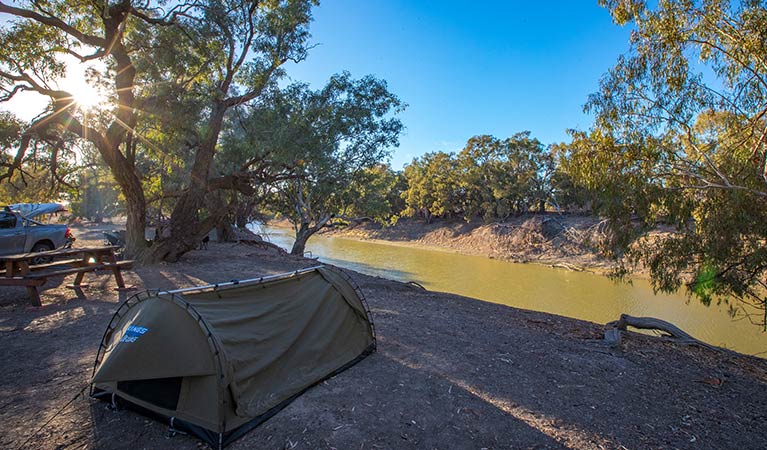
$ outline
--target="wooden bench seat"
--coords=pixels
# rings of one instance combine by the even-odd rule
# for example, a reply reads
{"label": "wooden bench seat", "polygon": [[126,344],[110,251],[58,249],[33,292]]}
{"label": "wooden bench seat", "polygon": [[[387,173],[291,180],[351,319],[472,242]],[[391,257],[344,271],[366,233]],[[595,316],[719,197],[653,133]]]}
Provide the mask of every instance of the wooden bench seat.
{"label": "wooden bench seat", "polygon": [[134,261],[130,260],[125,260],[123,261],[119,261],[115,263],[96,263],[83,266],[59,269],[30,274],[26,277],[32,279],[46,278],[58,276],[63,276],[71,274],[79,273],[94,272],[98,270],[118,268],[121,269],[131,269]]}
{"label": "wooden bench seat", "polygon": [[[53,261],[48,263],[29,265],[29,271],[31,272],[35,271],[42,270],[53,267],[69,265],[80,263],[83,261],[80,259],[65,259],[67,260]],[[0,276],[5,276],[6,270],[5,268],[0,268]]]}
{"label": "wooden bench seat", "polygon": [[81,263],[83,261],[80,259],[69,259],[65,260],[55,261],[41,264],[30,265],[29,269],[32,271],[40,270],[52,267]]}

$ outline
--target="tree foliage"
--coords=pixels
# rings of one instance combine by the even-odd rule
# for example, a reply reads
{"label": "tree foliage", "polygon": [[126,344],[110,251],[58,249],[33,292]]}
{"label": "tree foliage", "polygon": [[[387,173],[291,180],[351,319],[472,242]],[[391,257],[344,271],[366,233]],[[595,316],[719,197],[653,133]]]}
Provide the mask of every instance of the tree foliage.
{"label": "tree foliage", "polygon": [[[348,72],[331,77],[326,87],[314,91],[306,85],[298,83],[281,90],[275,89],[256,106],[247,111],[247,116],[239,120],[242,129],[227,136],[225,155],[228,161],[243,161],[247,164],[261,166],[272,183],[271,197],[269,207],[290,220],[296,228],[296,241],[291,253],[302,254],[307,239],[337,216],[361,206],[360,188],[365,178],[369,178],[374,167],[387,158],[392,148],[397,145],[402,123],[392,115],[398,113],[404,106],[398,98],[389,91],[385,81],[369,76],[355,81]],[[378,194],[367,194],[368,202],[373,202]]]}
{"label": "tree foliage", "polygon": [[402,215],[409,216],[422,215],[428,224],[432,218],[436,216],[443,217],[451,217],[456,214],[458,201],[457,164],[453,155],[442,152],[432,152],[415,159],[404,170],[404,176],[407,181],[408,189],[402,194],[406,207]]}
{"label": "tree foliage", "polygon": [[555,190],[554,179],[557,169],[553,154],[527,132],[522,132],[503,140],[487,135],[473,136],[457,155],[442,152],[428,153],[406,166],[403,174],[408,188],[401,194],[406,206],[402,215],[411,216],[421,215],[429,223],[433,217],[455,218],[460,216],[467,221],[479,216],[488,221],[505,219],[510,216],[531,211],[544,212],[547,205],[555,205],[554,195],[566,187],[563,183],[559,185],[559,191]]}
{"label": "tree foliage", "polygon": [[111,171],[101,163],[101,158],[97,151],[91,146],[86,146],[79,157],[81,164],[75,174],[76,189],[71,194],[70,205],[72,216],[100,223],[109,218],[124,214],[124,201],[121,197],[119,187],[112,176]]}
{"label": "tree foliage", "polygon": [[390,225],[396,223],[398,214],[405,208],[401,198],[401,193],[405,189],[402,184],[405,180],[401,173],[394,172],[389,164],[377,163],[358,172],[349,185],[349,204],[344,207],[339,215],[353,222],[359,222],[363,220],[371,220],[383,225]]}
{"label": "tree foliage", "polygon": [[[571,146],[572,158],[569,172],[595,195],[599,213],[609,216],[622,250],[626,252],[624,272],[642,263],[649,267],[656,289],[672,291],[684,285],[708,304],[714,297],[734,294],[764,309],[767,265],[767,144],[767,8],[759,1],[733,2],[714,0],[652,2],[607,0],[603,2],[618,24],[632,24],[631,48],[603,78],[599,91],[590,98],[586,107],[596,115],[595,129],[590,133],[574,133]],[[631,247],[629,243],[660,223],[674,224],[675,232],[653,239],[641,239]]]}
{"label": "tree foliage", "polygon": [[3,111],[0,115],[0,165],[9,170],[3,177],[6,181],[0,185],[0,202],[7,204],[27,202],[37,203],[63,199],[74,192],[77,184],[76,179],[79,167],[76,161],[76,154],[80,152],[77,143],[58,134],[51,134],[29,140],[27,153],[24,158],[19,158],[17,151],[23,139],[23,131],[28,125],[9,112]]}
{"label": "tree foliage", "polygon": [[[221,173],[212,166],[226,115],[232,108],[254,100],[282,74],[280,67],[287,61],[300,61],[305,55],[312,0],[255,1],[245,0],[170,2],[125,0],[98,2],[54,0],[0,3],[0,14],[13,18],[0,26],[0,87],[5,101],[23,91],[34,91],[51,99],[49,105],[22,133],[16,156],[7,176],[18,170],[33,140],[69,135],[92,144],[110,169],[124,196],[128,220],[127,240],[129,253],[143,254],[149,260],[163,259],[174,260],[193,247],[227,210],[206,208],[207,195],[218,190],[249,190],[254,182],[248,173]],[[145,252],[144,230],[147,209],[142,161],[156,159],[164,151],[169,151],[182,174],[179,189],[166,196],[172,199],[170,235]],[[110,97],[100,111],[85,111],[74,95],[55,86],[67,67],[62,54],[83,64],[99,62],[90,72],[91,82],[103,87]]]}

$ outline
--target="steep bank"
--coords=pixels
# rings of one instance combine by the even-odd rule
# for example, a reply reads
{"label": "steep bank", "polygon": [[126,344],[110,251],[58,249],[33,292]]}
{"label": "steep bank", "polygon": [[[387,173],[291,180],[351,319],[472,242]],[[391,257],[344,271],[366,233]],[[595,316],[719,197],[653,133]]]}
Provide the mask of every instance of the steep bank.
{"label": "steep bank", "polygon": [[409,244],[519,262],[531,262],[575,268],[593,268],[603,270],[611,267],[613,263],[599,254],[598,245],[605,240],[605,225],[594,217],[577,215],[533,214],[510,218],[506,221],[494,223],[436,220],[429,224],[416,219],[401,219],[395,226],[384,227],[377,223],[367,222],[354,226],[329,228],[322,231],[323,234],[360,240],[377,240]]}

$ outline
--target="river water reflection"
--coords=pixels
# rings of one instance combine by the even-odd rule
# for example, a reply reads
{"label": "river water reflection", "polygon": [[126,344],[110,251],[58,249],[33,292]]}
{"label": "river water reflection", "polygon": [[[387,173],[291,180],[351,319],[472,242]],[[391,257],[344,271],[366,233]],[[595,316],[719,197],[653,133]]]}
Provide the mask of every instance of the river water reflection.
{"label": "river water reflection", "polygon": [[[652,316],[672,322],[695,337],[715,345],[727,347],[744,353],[755,354],[767,351],[767,335],[758,327],[745,320],[734,321],[727,313],[727,304],[706,306],[695,299],[689,300],[683,295],[654,294],[649,283],[643,280],[634,280],[632,285],[614,282],[601,275],[573,272],[532,264],[518,264],[481,257],[411,247],[395,244],[364,242],[334,237],[314,236],[308,241],[307,250],[322,261],[368,274],[404,281],[416,281],[428,289],[453,293],[511,306],[540,311],[601,323],[616,320],[621,313],[639,316]],[[255,229],[273,243],[289,249],[293,241],[292,230],[269,227],[260,229],[256,225]]]}

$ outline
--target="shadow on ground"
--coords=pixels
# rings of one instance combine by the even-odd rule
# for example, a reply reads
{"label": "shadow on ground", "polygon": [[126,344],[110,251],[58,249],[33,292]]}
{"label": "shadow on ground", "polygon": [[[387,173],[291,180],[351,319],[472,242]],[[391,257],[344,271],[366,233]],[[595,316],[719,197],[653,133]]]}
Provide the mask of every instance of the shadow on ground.
{"label": "shadow on ground", "polygon": [[[676,346],[648,336],[629,335],[622,350],[610,350],[601,343],[601,327],[591,323],[506,307],[456,296],[419,290],[383,279],[354,274],[370,304],[378,333],[379,351],[343,373],[312,388],[277,415],[235,443],[229,448],[390,449],[539,448],[570,449],[761,448],[767,434],[766,361],[720,354],[706,349]],[[0,309],[0,344],[4,359],[0,374],[0,448],[16,448],[29,438],[27,448],[198,449],[200,442],[185,435],[167,439],[167,427],[128,410],[110,411],[105,403],[79,398],[61,410],[87,382],[102,333],[120,300],[109,274],[97,275],[81,299],[60,287],[43,292],[43,308],[35,309],[8,298]],[[192,251],[180,264],[139,267],[125,278],[137,287],[166,289],[277,273],[315,265],[316,261],[288,257],[242,245],[219,244],[206,251]],[[49,419],[51,424],[36,432]]]}

